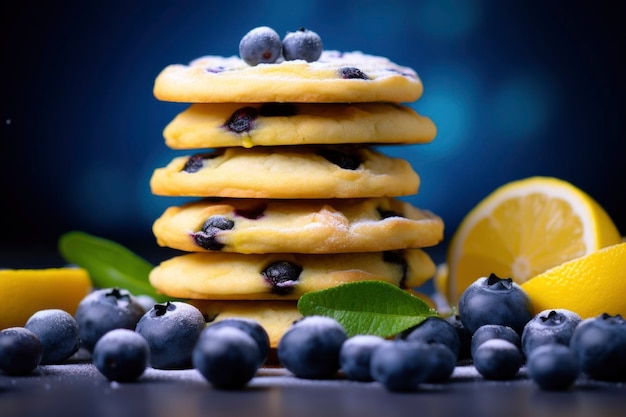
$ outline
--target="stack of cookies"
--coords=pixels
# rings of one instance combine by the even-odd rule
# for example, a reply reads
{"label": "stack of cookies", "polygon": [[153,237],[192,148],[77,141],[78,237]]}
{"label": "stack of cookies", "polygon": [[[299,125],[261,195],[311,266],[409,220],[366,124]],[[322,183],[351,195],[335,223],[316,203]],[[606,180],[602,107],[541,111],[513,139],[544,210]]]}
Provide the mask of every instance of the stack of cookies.
{"label": "stack of cookies", "polygon": [[324,51],[318,61],[295,60],[250,66],[238,57],[206,56],[185,65],[169,65],[155,80],[154,93],[158,100],[189,103],[189,107],[174,118],[163,131],[167,146],[174,150],[188,150],[188,155],[175,157],[169,164],[154,171],[150,184],[155,195],[191,197],[187,204],[169,207],[154,223],[153,231],[159,245],[180,250],[181,254],[164,261],[151,272],[150,281],[156,289],[172,297],[187,299],[203,311],[210,321],[239,316],[255,319],[266,328],[275,347],[284,331],[300,316],[295,303],[302,294],[360,280],[382,280],[408,290],[420,285],[435,274],[435,265],[422,248],[438,244],[443,236],[443,222],[438,216],[399,199],[417,193],[420,179],[407,160],[386,156],[380,149],[393,145],[429,143],[437,134],[433,122],[402,103],[418,100],[423,85],[414,71],[386,59],[357,52]]}

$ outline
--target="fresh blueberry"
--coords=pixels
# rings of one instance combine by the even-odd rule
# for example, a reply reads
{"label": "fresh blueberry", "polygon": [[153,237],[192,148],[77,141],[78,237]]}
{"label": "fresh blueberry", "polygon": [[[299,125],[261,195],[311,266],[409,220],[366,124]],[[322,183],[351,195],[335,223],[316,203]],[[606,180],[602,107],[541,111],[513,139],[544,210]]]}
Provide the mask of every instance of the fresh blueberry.
{"label": "fresh blueberry", "polygon": [[29,330],[23,327],[10,327],[0,331],[0,370],[10,375],[27,375],[37,368],[41,361],[43,352],[43,347],[37,336]]}
{"label": "fresh blueberry", "polygon": [[478,328],[473,334],[471,339],[470,352],[473,357],[475,351],[480,345],[488,340],[495,339],[504,339],[514,344],[519,349],[521,349],[521,339],[518,333],[510,327],[502,325],[490,324],[492,325],[484,325]]}
{"label": "fresh blueberry", "polygon": [[145,312],[149,311],[156,303],[156,301],[152,296],[146,295],[138,295],[135,297],[138,303],[143,307],[144,311]]}
{"label": "fresh blueberry", "polygon": [[207,380],[214,387],[220,389],[241,389],[253,378],[259,367],[258,359],[260,355],[258,343],[245,330],[232,326],[223,326],[214,329],[206,336],[201,336],[194,348],[192,357],[193,365]]}
{"label": "fresh blueberry", "polygon": [[205,320],[203,314],[193,305],[182,302],[168,302],[163,304],[157,304],[149,311],[142,316],[136,326],[135,331],[144,337],[150,347],[150,366],[159,369],[183,369],[192,367],[191,357],[193,348],[205,326]]}
{"label": "fresh blueberry", "polygon": [[511,278],[499,278],[494,273],[487,277],[481,277],[467,287],[459,299],[458,308],[461,321],[470,333],[474,333],[480,326],[487,324],[498,324],[512,327],[520,336],[526,323],[532,319],[533,311],[529,298],[519,285],[513,282]]}
{"label": "fresh blueberry", "polygon": [[271,28],[266,26],[262,26],[253,29],[246,34],[241,40],[239,46],[239,52],[240,56],[248,65],[255,66],[261,63],[275,63],[280,56],[282,48],[282,43],[279,35]]}
{"label": "fresh blueberry", "polygon": [[81,344],[78,324],[73,316],[69,313],[60,309],[45,309],[34,313],[27,321],[24,327],[34,333],[38,338],[42,344],[43,352],[41,364],[50,364],[61,363],[77,352]]}
{"label": "fresh blueberry", "polygon": [[462,323],[458,314],[454,314],[444,318],[454,327],[458,334],[460,343],[459,348],[458,360],[466,360],[471,359],[471,344],[472,334],[466,329]]}
{"label": "fresh blueberry", "polygon": [[523,355],[520,349],[512,343],[503,339],[490,339],[477,347],[473,357],[474,365],[476,369],[485,379],[496,380],[506,380],[511,379],[516,375],[523,363]]}
{"label": "fresh blueberry", "polygon": [[323,44],[321,38],[317,33],[302,27],[294,32],[288,32],[282,40],[283,50],[282,50],[285,60],[292,60],[301,59],[310,62],[317,61],[321,56],[323,49]]}
{"label": "fresh blueberry", "polygon": [[307,316],[293,324],[284,334],[280,340],[277,349],[278,360],[285,368],[299,378],[316,379],[332,378],[339,369],[339,355],[342,345],[348,337],[342,325],[334,319],[320,316]]}
{"label": "fresh blueberry", "polygon": [[356,335],[347,339],[340,348],[339,359],[340,368],[346,377],[351,380],[367,382],[373,380],[370,371],[370,361],[372,353],[379,346],[387,341],[381,337],[372,335]]}
{"label": "fresh blueberry", "polygon": [[551,343],[559,343],[565,345],[569,345],[570,340],[576,326],[581,322],[581,318],[577,313],[564,309],[556,309],[552,310],[546,310],[539,313],[531,320],[525,326],[521,337],[522,349],[527,357],[533,349],[544,344]]}
{"label": "fresh blueberry", "polygon": [[263,365],[269,356],[270,348],[270,342],[268,332],[256,321],[251,319],[239,318],[227,318],[215,322],[211,324],[202,332],[200,337],[208,337],[215,330],[222,327],[235,327],[244,331],[252,337],[258,345],[259,349],[259,357],[258,364],[259,366]]}
{"label": "fresh blueberry", "polygon": [[567,346],[560,343],[549,342],[538,346],[531,351],[526,364],[528,375],[541,389],[550,390],[563,390],[569,388],[577,378],[580,373],[580,365],[573,350]]}
{"label": "fresh blueberry", "polygon": [[457,356],[447,345],[440,343],[429,343],[428,346],[431,352],[431,361],[430,372],[425,382],[434,383],[442,383],[448,380],[453,373],[457,362]]}
{"label": "fresh blueberry", "polygon": [[570,340],[570,346],[576,353],[583,372],[593,379],[611,381],[626,381],[626,321],[619,315],[602,314],[602,315],[586,319],[580,322],[576,328]]}
{"label": "fresh blueberry", "polygon": [[399,334],[398,338],[410,341],[418,341],[429,344],[432,343],[440,343],[448,347],[457,358],[460,350],[460,340],[457,331],[451,323],[440,317],[434,316],[427,318],[418,325],[407,330]]}
{"label": "fresh blueberry", "polygon": [[415,391],[419,388],[420,384],[425,383],[432,373],[433,361],[433,352],[429,345],[419,342],[409,342],[402,340],[397,340],[392,342],[384,343],[372,353],[370,365],[370,371],[374,380],[382,384],[390,391],[397,392]]}
{"label": "fresh blueberry", "polygon": [[107,331],[97,342],[93,350],[93,362],[97,369],[109,380],[119,382],[132,382],[141,376],[147,367],[150,353],[148,343],[141,335],[131,330],[122,328]]}
{"label": "fresh blueberry", "polygon": [[98,339],[108,331],[118,328],[124,328],[134,330],[137,323],[144,313],[144,308],[136,299],[132,294],[125,290],[116,288],[109,288],[107,289],[100,289],[92,292],[82,299],[78,306],[74,316],[79,327],[79,331],[82,344],[88,351],[92,351]]}

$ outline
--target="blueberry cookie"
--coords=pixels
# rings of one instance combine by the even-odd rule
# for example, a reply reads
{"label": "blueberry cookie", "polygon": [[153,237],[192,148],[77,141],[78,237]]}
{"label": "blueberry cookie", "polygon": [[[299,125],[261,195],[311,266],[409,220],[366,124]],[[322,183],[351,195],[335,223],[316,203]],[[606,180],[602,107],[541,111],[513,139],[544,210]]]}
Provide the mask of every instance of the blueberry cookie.
{"label": "blueberry cookie", "polygon": [[242,146],[247,147],[258,146],[320,144],[367,143],[381,143],[404,144],[427,143],[433,140],[436,134],[436,128],[431,119],[420,115],[410,107],[392,103],[321,104],[303,103],[224,103],[220,104],[194,104],[176,116],[164,129],[165,144],[172,149],[185,149]]}
{"label": "blueberry cookie", "polygon": [[369,252],[432,246],[442,241],[444,225],[442,219],[428,211],[419,209],[406,202],[391,198],[382,197],[366,199],[298,200],[237,199],[206,199],[168,208],[154,223],[153,231],[159,245],[190,252],[216,251],[246,253],[280,253],[284,252],[307,253]]}
{"label": "blueberry cookie", "polygon": [[226,319],[244,319],[255,320],[265,329],[268,334],[270,342],[270,347],[276,348],[280,339],[287,329],[296,321],[302,318],[302,316],[297,308],[297,301],[293,300],[285,301],[274,301],[268,300],[260,301],[238,300],[234,301],[230,300],[189,300],[189,302],[200,310],[208,321],[208,325]]}
{"label": "blueberry cookie", "polygon": [[431,258],[421,249],[409,249],[400,251],[319,255],[303,254],[245,254],[218,252],[206,253],[189,253],[173,257],[162,262],[151,271],[149,279],[152,285],[159,291],[171,297],[194,299],[251,300],[295,300],[305,293],[319,290],[350,282],[368,280],[377,280],[384,281],[403,288],[410,288],[418,286],[435,274],[435,265]]}
{"label": "blueberry cookie", "polygon": [[261,63],[252,67],[238,57],[207,56],[196,59],[187,65],[177,64],[166,66],[156,78],[153,91],[156,98],[163,101],[195,103],[242,102],[300,102],[323,103],[374,102],[415,102],[423,92],[422,82],[413,69],[396,64],[384,57],[369,55],[358,52],[323,51],[319,59],[313,63],[304,60],[278,61],[274,63]]}
{"label": "blueberry cookie", "polygon": [[350,198],[411,195],[417,193],[419,185],[419,177],[406,160],[390,157],[367,147],[351,146],[336,147],[303,145],[294,147],[263,147],[245,148],[239,147],[221,148],[208,152],[176,157],[166,166],[155,170],[150,181],[151,190],[155,195],[172,196],[297,199],[322,198]]}

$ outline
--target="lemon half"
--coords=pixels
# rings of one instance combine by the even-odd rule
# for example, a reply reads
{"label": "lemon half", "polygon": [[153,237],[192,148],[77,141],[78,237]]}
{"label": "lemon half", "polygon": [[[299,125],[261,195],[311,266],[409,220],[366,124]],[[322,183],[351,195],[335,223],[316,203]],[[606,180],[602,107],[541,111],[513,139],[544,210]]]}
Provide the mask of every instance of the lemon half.
{"label": "lemon half", "polygon": [[0,329],[16,326],[24,326],[29,317],[39,310],[48,309],[61,309],[73,315],[80,301],[91,291],[92,285],[90,278],[86,270],[79,268],[66,268],[30,269],[12,269],[0,270],[0,294],[2,298],[0,305]]}
{"label": "lemon half", "polygon": [[568,182],[550,177],[531,177],[505,184],[491,193],[466,215],[451,240],[448,255],[448,276],[446,282],[446,294],[450,303],[456,304],[464,289],[478,278],[493,273],[501,277],[511,277],[516,283],[521,284],[549,269],[570,260],[584,256],[604,247],[619,243],[622,237],[608,214],[593,198]]}

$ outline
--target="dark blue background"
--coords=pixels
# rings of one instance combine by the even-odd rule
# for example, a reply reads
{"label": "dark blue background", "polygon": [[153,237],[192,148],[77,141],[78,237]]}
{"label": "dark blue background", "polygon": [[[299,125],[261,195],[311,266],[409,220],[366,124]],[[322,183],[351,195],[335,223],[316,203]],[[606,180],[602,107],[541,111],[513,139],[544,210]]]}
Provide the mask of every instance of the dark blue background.
{"label": "dark blue background", "polygon": [[423,180],[420,192],[409,199],[416,205],[438,212],[446,222],[446,243],[464,215],[482,198],[504,182],[533,175],[549,175],[568,180],[594,196],[607,210],[623,233],[626,229],[624,149],[625,39],[621,31],[626,15],[623,1],[463,1],[459,0],[353,1],[328,0],[304,2],[262,1],[158,1],[46,2],[4,2],[2,6],[2,87],[0,168],[2,213],[0,217],[0,268],[61,262],[56,253],[56,241],[65,230],[78,229],[116,240],[154,260],[167,255],[157,247],[151,232],[152,221],[177,199],[151,196],[148,182],[153,169],[168,162],[177,153],[166,148],[160,131],[185,105],[159,102],[152,97],[152,82],[161,69],[171,63],[185,63],[203,54],[235,55],[240,37],[255,26],[270,25],[281,34],[305,26],[321,34],[326,49],[355,50],[386,56],[398,63],[415,68],[426,86],[423,98],[411,105],[435,121],[440,131],[433,144],[388,148],[388,153],[408,158]]}

